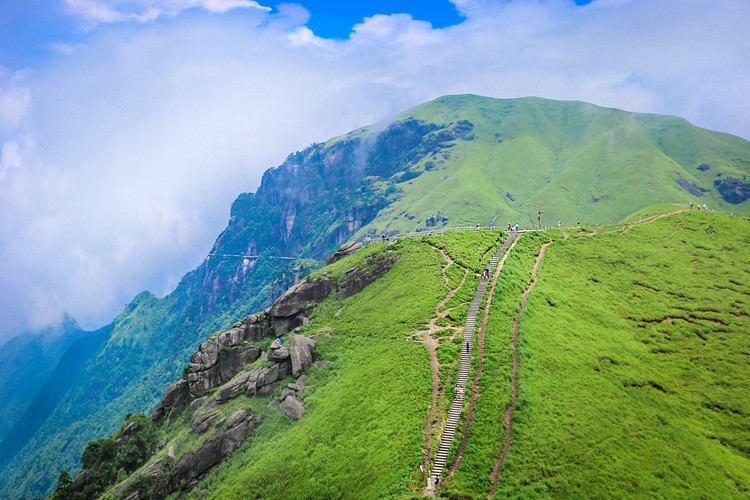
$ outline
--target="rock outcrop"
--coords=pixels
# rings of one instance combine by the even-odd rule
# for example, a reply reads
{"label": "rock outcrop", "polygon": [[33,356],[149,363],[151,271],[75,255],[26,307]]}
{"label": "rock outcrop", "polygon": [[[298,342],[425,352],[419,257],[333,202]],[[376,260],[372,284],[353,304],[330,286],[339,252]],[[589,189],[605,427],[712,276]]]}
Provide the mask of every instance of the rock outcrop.
{"label": "rock outcrop", "polygon": [[384,255],[371,255],[363,260],[364,267],[354,267],[347,270],[345,278],[340,281],[336,287],[338,300],[342,300],[361,292],[366,287],[386,274],[399,260],[399,256],[391,253],[387,253]]}
{"label": "rock outcrop", "polygon": [[325,260],[326,265],[329,265],[338,261],[350,255],[354,254],[363,246],[361,242],[348,242],[340,246],[333,255],[332,255]]}
{"label": "rock outcrop", "polygon": [[[159,425],[168,417],[174,419],[187,407],[194,411],[203,406],[206,401],[202,399],[211,389],[219,388],[215,401],[222,403],[232,399],[240,394],[264,396],[273,392],[275,382],[291,374],[297,377],[311,366],[314,360],[315,342],[302,336],[292,335],[285,346],[274,345],[266,355],[268,361],[265,367],[245,372],[246,367],[260,358],[263,353],[253,343],[269,336],[281,337],[296,329],[309,323],[309,317],[315,307],[335,291],[337,298],[341,300],[356,294],[388,272],[398,260],[398,255],[388,252],[367,256],[360,267],[352,267],[341,277],[335,280],[324,274],[316,279],[306,279],[289,288],[268,311],[251,315],[233,325],[231,329],[213,336],[200,346],[198,351],[192,354],[184,373],[185,378],[168,387],[159,406],[152,414],[152,419]],[[358,245],[343,245],[342,253],[357,251]]]}
{"label": "rock outcrop", "polygon": [[184,454],[176,463],[172,475],[174,485],[185,485],[180,488],[187,491],[194,486],[215,466],[222,462],[226,456],[236,449],[252,432],[261,421],[248,410],[239,408],[225,422],[221,429],[217,430],[196,452]]}
{"label": "rock outcrop", "polygon": [[[169,491],[190,489],[230,453],[235,450],[260,423],[260,416],[253,416],[249,410],[242,409],[225,418],[220,417],[222,405],[242,395],[249,397],[264,397],[276,393],[282,380],[291,375],[297,380],[288,383],[270,403],[291,419],[298,420],[304,417],[306,409],[301,398],[306,388],[308,370],[313,366],[320,368],[327,367],[331,362],[315,359],[317,336],[309,337],[295,333],[310,321],[309,317],[315,307],[333,293],[342,300],[359,292],[385,274],[398,260],[398,256],[389,251],[368,256],[361,267],[353,267],[340,277],[333,278],[325,273],[314,279],[306,279],[289,288],[268,310],[247,317],[227,331],[212,336],[193,353],[181,379],[167,388],[160,404],[150,417],[158,425],[174,420],[187,409],[194,413],[189,425],[192,433],[199,435],[213,432],[198,450],[175,458],[174,451],[164,460],[156,461],[141,473],[157,478],[162,488]],[[356,252],[361,245],[348,243],[340,248],[335,260]],[[276,338],[264,353],[255,343],[267,337]],[[119,492],[125,492],[127,484],[123,484]]]}

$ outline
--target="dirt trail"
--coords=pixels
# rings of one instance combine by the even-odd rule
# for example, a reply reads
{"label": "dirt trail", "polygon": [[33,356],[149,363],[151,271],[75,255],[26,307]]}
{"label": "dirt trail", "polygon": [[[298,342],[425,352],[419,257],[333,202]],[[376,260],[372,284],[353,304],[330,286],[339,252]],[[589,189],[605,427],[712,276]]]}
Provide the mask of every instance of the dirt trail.
{"label": "dirt trail", "polygon": [[633,227],[639,225],[650,223],[660,219],[666,217],[674,215],[685,212],[687,210],[679,210],[677,211],[649,216],[634,222],[626,224],[626,227],[622,230],[622,234],[623,234]]}
{"label": "dirt trail", "polygon": [[[636,226],[653,222],[662,218],[682,213],[688,211],[684,209],[661,214],[656,214],[645,217],[636,221],[626,223],[622,223],[614,226],[613,229],[606,231],[600,231],[594,228],[591,233],[579,234],[577,236],[578,238],[594,236],[598,234],[602,235],[609,234],[623,234]],[[563,229],[564,240],[568,238],[564,230]]]}
{"label": "dirt trail", "polygon": [[484,346],[486,331],[490,308],[495,287],[499,276],[505,261],[516,244],[519,238],[516,237],[499,262],[494,272],[483,313],[478,339],[476,343],[478,364],[472,384],[471,394],[465,422],[462,431],[462,437],[456,457],[450,471],[443,482],[441,491],[445,491],[452,478],[460,466],[464,455],[468,440],[470,429],[473,422],[473,417],[477,399],[479,395],[479,381],[483,373],[484,361]]}
{"label": "dirt trail", "polygon": [[[415,336],[421,336],[421,340],[426,346],[429,352],[432,376],[432,395],[430,407],[423,434],[424,439],[423,464],[425,470],[429,470],[429,459],[431,450],[429,437],[436,411],[438,397],[441,396],[440,413],[436,426],[442,421],[445,411],[445,388],[441,393],[439,385],[439,362],[436,350],[439,342],[431,336],[436,331],[449,328],[459,332],[463,328],[451,327],[439,327],[437,323],[438,319],[446,317],[454,308],[450,308],[443,311],[440,311],[464,284],[469,272],[468,268],[464,270],[464,275],[461,281],[455,289],[450,289],[446,296],[435,306],[435,316],[430,319],[427,330],[415,332]],[[438,249],[447,263],[442,269],[443,284],[448,288],[449,281],[446,270],[452,265],[457,265],[450,256],[441,249]]]}
{"label": "dirt trail", "polygon": [[545,254],[546,248],[551,242],[551,241],[542,245],[532,270],[532,280],[528,287],[522,294],[522,304],[516,315],[512,328],[511,347],[513,351],[513,362],[511,382],[512,396],[511,405],[506,408],[504,416],[504,420],[506,432],[503,450],[500,458],[496,460],[491,476],[493,486],[489,497],[493,498],[497,491],[499,483],[502,466],[507,456],[510,447],[513,421],[512,422],[513,413],[517,404],[518,388],[518,376],[519,362],[518,345],[519,325],[521,316],[526,307],[529,294],[537,281],[537,270]]}

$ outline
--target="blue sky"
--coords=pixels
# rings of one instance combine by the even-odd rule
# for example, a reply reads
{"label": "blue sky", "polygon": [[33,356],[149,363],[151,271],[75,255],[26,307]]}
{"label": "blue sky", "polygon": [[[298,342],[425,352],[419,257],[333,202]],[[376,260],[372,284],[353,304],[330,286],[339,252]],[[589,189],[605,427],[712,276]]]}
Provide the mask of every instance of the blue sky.
{"label": "blue sky", "polygon": [[280,164],[289,153],[367,124],[383,121],[412,106],[446,94],[471,93],[501,98],[530,96],[583,101],[632,111],[679,115],[702,127],[750,138],[750,11],[746,0],[486,0],[346,2],[305,1],[284,3],[246,0],[27,0],[0,2],[0,261],[0,341],[29,327],[42,325],[66,310],[90,329],[109,322],[135,294],[147,288],[160,296],[170,291],[184,273],[198,265],[227,221],[230,204],[239,192],[256,190],[263,170]]}
{"label": "blue sky", "polygon": [[319,36],[326,38],[348,38],[353,25],[360,22],[365,18],[378,14],[410,13],[414,19],[428,21],[436,28],[443,28],[460,23],[463,19],[454,5],[446,0],[420,1],[408,1],[392,0],[373,2],[360,1],[342,2],[335,2],[319,0],[301,2],[311,13],[310,19],[307,25]]}

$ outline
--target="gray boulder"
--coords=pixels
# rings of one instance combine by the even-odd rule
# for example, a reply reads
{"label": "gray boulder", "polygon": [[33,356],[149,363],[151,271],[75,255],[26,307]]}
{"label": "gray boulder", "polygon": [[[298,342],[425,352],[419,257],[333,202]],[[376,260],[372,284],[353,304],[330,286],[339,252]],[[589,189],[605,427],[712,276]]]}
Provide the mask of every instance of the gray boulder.
{"label": "gray boulder", "polygon": [[212,425],[219,413],[219,411],[217,410],[212,412],[206,413],[201,413],[195,416],[191,422],[190,421],[190,426],[193,433],[199,434],[204,432]]}
{"label": "gray boulder", "polygon": [[299,335],[293,335],[289,337],[289,346],[292,376],[298,377],[312,365],[315,351],[315,343],[312,339]]}
{"label": "gray boulder", "polygon": [[299,420],[304,416],[305,412],[304,404],[297,397],[293,396],[288,396],[283,400],[279,406],[280,411],[285,415],[295,420]]}
{"label": "gray boulder", "polygon": [[156,424],[161,424],[167,416],[174,413],[173,417],[180,413],[188,403],[185,396],[184,386],[189,383],[182,378],[175,383],[169,386],[165,391],[162,399],[159,405],[152,413],[151,418]]}
{"label": "gray boulder", "polygon": [[226,424],[228,428],[232,428],[246,420],[249,414],[248,410],[244,409],[239,409],[232,413],[232,414],[227,420]]}
{"label": "gray boulder", "polygon": [[191,412],[195,412],[204,406],[208,400],[208,396],[206,396],[193,400],[190,404],[190,408]]}
{"label": "gray boulder", "polygon": [[252,372],[245,372],[231,380],[225,384],[217,391],[216,400],[217,403],[221,404],[234,398],[245,392],[248,381],[254,373]]}
{"label": "gray boulder", "polygon": [[277,349],[273,349],[268,352],[268,359],[274,361],[283,361],[289,358],[290,354],[289,347],[281,347]]}

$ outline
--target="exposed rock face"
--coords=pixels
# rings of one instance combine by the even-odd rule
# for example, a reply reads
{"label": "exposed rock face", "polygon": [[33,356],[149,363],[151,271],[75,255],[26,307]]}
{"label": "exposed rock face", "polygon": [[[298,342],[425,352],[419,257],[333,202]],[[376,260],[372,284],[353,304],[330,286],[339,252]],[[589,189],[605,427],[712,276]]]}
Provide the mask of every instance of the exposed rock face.
{"label": "exposed rock face", "polygon": [[186,397],[184,396],[187,391],[187,387],[188,381],[181,379],[171,385],[166,389],[160,405],[152,413],[151,418],[155,423],[160,424],[164,422],[165,418],[171,414],[175,416],[179,415],[185,407],[189,404]]}
{"label": "exposed rock face", "polygon": [[[133,475],[117,487],[112,490],[111,494],[114,498],[122,493],[138,478],[142,476],[147,476],[156,477],[162,474],[165,468],[164,464],[162,459],[158,459],[152,464],[147,467],[137,475]],[[136,491],[126,497],[126,499],[135,500],[139,498],[139,493]]]}
{"label": "exposed rock face", "polygon": [[313,310],[314,306],[323,301],[334,290],[335,284],[325,276],[316,281],[302,281],[291,288],[278,299],[269,312],[271,326],[275,335],[279,337],[299,326],[303,325],[305,320]]}
{"label": "exposed rock face", "polygon": [[371,255],[364,260],[365,267],[352,268],[347,271],[346,276],[337,286],[337,298],[341,300],[359,293],[363,289],[383,276],[398,262],[399,257],[393,254],[389,254],[383,258],[376,255]]}
{"label": "exposed rock face", "polygon": [[438,213],[429,216],[425,219],[425,223],[426,227],[430,227],[437,226],[440,222],[444,227],[450,219],[446,216],[442,216]]}
{"label": "exposed rock face", "polygon": [[690,184],[688,181],[681,177],[675,180],[679,186],[692,195],[699,197],[704,195],[707,190],[701,187],[696,183]]}
{"label": "exposed rock face", "polygon": [[326,265],[329,265],[338,261],[350,255],[354,254],[363,246],[361,242],[350,242],[342,245],[336,250],[336,252],[325,260]]}
{"label": "exposed rock face", "polygon": [[214,336],[200,346],[200,350],[192,355],[187,370],[187,378],[191,395],[196,396],[202,396],[211,388],[222,384],[230,379],[248,364],[256,360],[262,352],[253,345],[235,345],[238,339],[247,340],[237,335],[238,331],[234,328],[227,332]]}
{"label": "exposed rock face", "polygon": [[[268,363],[265,367],[238,375],[261,356],[261,351],[252,343],[271,335],[279,337],[309,322],[308,317],[316,305],[326,299],[330,293],[336,291],[337,299],[342,300],[359,292],[385,274],[399,259],[394,253],[368,256],[363,262],[364,266],[349,269],[344,277],[335,281],[324,275],[315,281],[303,281],[288,289],[267,312],[248,316],[229,330],[213,336],[200,346],[198,352],[193,353],[185,370],[186,380],[181,380],[167,388],[160,405],[152,414],[152,419],[159,425],[168,417],[174,418],[189,406],[194,412],[205,404],[205,396],[212,388],[220,387],[215,400],[221,404],[243,393],[249,396],[261,396],[271,394],[275,388],[274,383],[291,374],[298,376],[308,369],[314,361],[315,342],[303,336],[292,335],[283,347],[278,343],[274,343],[268,353]],[[344,253],[357,249],[358,245],[344,245]]]}
{"label": "exposed rock face", "polygon": [[326,277],[322,277],[320,280],[312,282],[303,281],[295,285],[277,300],[271,309],[270,314],[273,318],[288,317],[293,316],[324,300],[330,294],[335,285]]}
{"label": "exposed rock face", "polygon": [[226,421],[226,428],[218,431],[208,439],[196,453],[187,453],[178,460],[174,468],[172,483],[176,485],[185,484],[184,490],[192,488],[209,470],[223,461],[226,456],[237,448],[247,438],[257,425],[256,420],[249,410],[240,409],[234,412]]}
{"label": "exposed rock face", "polygon": [[248,381],[248,379],[253,376],[254,372],[251,371],[243,373],[221,386],[216,396],[216,402],[220,404],[235,398],[236,397],[245,392]]}
{"label": "exposed rock face", "polygon": [[199,434],[205,432],[214,422],[220,411],[218,410],[211,412],[201,413],[194,417],[190,424],[191,429],[193,433]]}
{"label": "exposed rock face", "polygon": [[750,184],[744,183],[738,179],[728,177],[722,180],[716,180],[713,185],[718,189],[719,193],[726,202],[733,204],[740,204],[750,198]]}

